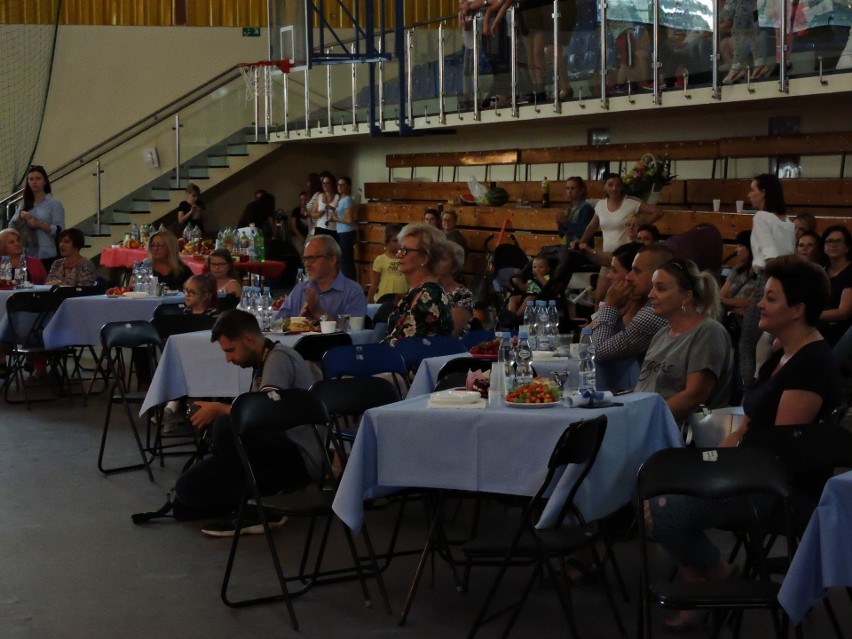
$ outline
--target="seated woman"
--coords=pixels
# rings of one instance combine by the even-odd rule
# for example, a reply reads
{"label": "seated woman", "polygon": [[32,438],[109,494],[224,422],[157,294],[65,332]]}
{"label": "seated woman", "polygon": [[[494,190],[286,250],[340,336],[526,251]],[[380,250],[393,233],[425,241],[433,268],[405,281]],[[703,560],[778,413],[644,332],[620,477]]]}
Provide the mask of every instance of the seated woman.
{"label": "seated woman", "polygon": [[209,273],[214,280],[214,303],[219,307],[227,296],[240,297],[242,289],[240,282],[236,277],[233,258],[229,250],[220,248],[215,250],[208,256],[207,261]]}
{"label": "seated woman", "polygon": [[820,316],[819,331],[833,347],[852,324],[852,260],[849,255],[852,250],[852,235],[843,225],[831,225],[823,233],[822,238],[823,250],[827,259],[826,273],[829,278],[831,292],[828,302]]}
{"label": "seated woman", "polygon": [[47,277],[47,273],[43,264],[40,259],[33,257],[28,257],[24,258],[24,249],[20,234],[17,230],[11,228],[0,231],[0,257],[4,256],[8,256],[13,270],[21,267],[22,261],[25,258],[30,280],[33,284],[45,284]]}
{"label": "seated woman", "polygon": [[423,337],[437,335],[452,335],[453,323],[450,299],[438,283],[437,265],[447,248],[447,241],[442,231],[426,223],[410,223],[403,228],[398,237],[399,247],[397,254],[399,261],[399,271],[405,275],[409,288],[387,320],[389,331],[385,341],[393,346],[400,339],[410,337]]}
{"label": "seated woman", "polygon": [[86,258],[82,257],[80,252],[85,242],[84,234],[78,228],[68,228],[59,233],[59,250],[61,257],[53,262],[47,278],[47,284],[54,285],[82,287],[95,285],[96,280],[96,273],[94,264]]}
{"label": "seated woman", "polygon": [[[826,479],[822,469],[802,469],[801,464],[809,461],[803,445],[807,437],[795,437],[792,426],[816,423],[841,404],[842,394],[837,368],[832,359],[830,347],[815,327],[829,296],[828,280],[820,268],[798,256],[788,255],[766,262],[764,295],[760,303],[759,328],[775,335],[781,347],[761,368],[755,388],[746,395],[743,406],[747,418],[743,426],[725,439],[721,446],[754,446],[768,449],[778,454],[789,470],[794,488],[793,504],[798,520],[806,522]],[[743,501],[733,500],[717,502],[682,496],[668,496],[645,503],[646,527],[650,535],[662,545],[678,565],[683,578],[691,581],[729,578],[734,568],[724,562],[718,549],[705,535],[705,529],[725,526],[736,509],[750,506]],[[685,630],[695,622],[688,612],[682,611],[678,617],[667,622],[669,626]],[[755,501],[763,513],[770,513],[772,504]]]}
{"label": "seated woman", "polygon": [[822,249],[822,240],[816,232],[804,230],[799,236],[797,242],[796,253],[801,256],[819,265],[824,267],[826,263],[826,259]]}
{"label": "seated woman", "polygon": [[168,289],[177,291],[182,290],[184,283],[192,274],[189,268],[179,259],[179,251],[176,237],[170,231],[160,230],[150,235],[148,243],[148,258],[143,262],[143,266],[150,266],[159,283],[165,284]]}
{"label": "seated woman", "polygon": [[701,405],[716,407],[728,405],[731,394],[731,384],[733,369],[733,357],[730,335],[715,318],[719,316],[719,290],[715,279],[709,272],[701,272],[692,261],[675,259],[658,268],[653,275],[649,299],[655,314],[668,321],[668,326],[659,330],[653,338],[646,354],[635,390],[641,392],[657,392],[664,398],[675,419],[682,422]]}
{"label": "seated woman", "polygon": [[450,299],[454,327],[452,335],[458,337],[466,335],[470,330],[470,324],[474,314],[474,304],[472,291],[457,281],[465,260],[465,253],[463,248],[455,242],[447,240],[448,249],[444,253],[437,266],[438,282]]}

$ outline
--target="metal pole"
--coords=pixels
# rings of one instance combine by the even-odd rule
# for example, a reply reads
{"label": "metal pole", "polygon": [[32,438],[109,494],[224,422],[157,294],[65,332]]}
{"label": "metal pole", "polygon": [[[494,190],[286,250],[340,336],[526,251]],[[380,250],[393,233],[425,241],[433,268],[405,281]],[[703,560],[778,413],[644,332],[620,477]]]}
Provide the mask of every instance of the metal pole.
{"label": "metal pole", "polygon": [[[384,60],[382,59],[378,65],[378,78],[377,83],[378,93],[377,97],[379,126],[380,131],[384,131],[385,127],[384,104],[385,104],[384,95],[383,77],[384,75]],[[382,35],[379,40],[379,54],[383,56],[384,50],[384,36]]]}
{"label": "metal pole", "polygon": [[179,113],[175,115],[175,127],[174,125],[175,133],[175,188],[181,188],[180,175],[181,155],[180,151],[181,141],[180,132],[181,126]]}
{"label": "metal pole", "polygon": [[265,65],[263,69],[264,87],[264,138],[267,143],[269,140],[269,133],[271,121],[271,85],[272,81],[271,72],[272,66]]}
{"label": "metal pole", "polygon": [[653,86],[652,104],[657,105],[661,104],[661,94],[659,84],[659,68],[662,66],[659,58],[659,15],[660,11],[659,0],[654,0],[653,5],[654,14],[653,19],[653,25],[652,62],[651,69],[653,76],[652,80]]}
{"label": "metal pole", "polygon": [[509,10],[509,15],[508,24],[510,31],[510,71],[511,93],[511,116],[517,118],[519,114],[517,99],[518,93],[518,78],[517,33],[516,13],[517,5],[513,5]]}
{"label": "metal pole", "polygon": [[413,50],[414,44],[413,35],[413,30],[409,30],[407,33],[406,56],[406,84],[407,88],[406,103],[406,111],[408,126],[414,125],[413,104],[412,94],[413,90]]}
{"label": "metal pole", "polygon": [[285,73],[283,80],[283,131],[285,140],[289,138],[289,73]]}
{"label": "metal pole", "polygon": [[607,5],[606,0],[600,0],[601,29],[600,38],[600,60],[601,64],[600,71],[600,83],[601,105],[602,109],[608,110],[609,104],[606,89],[607,54],[606,39],[605,33],[607,28],[606,17],[606,11]]}
{"label": "metal pole", "polygon": [[552,63],[553,69],[552,73],[553,77],[553,102],[554,112],[558,114],[562,112],[560,95],[559,76],[559,58],[560,54],[559,39],[559,15],[558,0],[554,0],[552,16],[553,20],[553,40]]}
{"label": "metal pole", "polygon": [[[352,104],[352,125],[353,131],[358,132],[357,111],[356,113],[357,105],[357,98],[356,94],[357,80],[357,72],[356,74],[357,65],[353,62],[351,66],[351,82]],[[356,45],[353,43],[351,47],[351,52],[354,58],[356,51]]]}
{"label": "metal pole", "polygon": [[[328,134],[334,134],[334,126],[332,116],[332,93],[331,70],[331,65],[326,65],[326,88],[327,110],[327,115],[328,125],[327,130]],[[332,49],[327,49],[325,54],[330,55]]]}
{"label": "metal pole", "polygon": [[720,100],[721,96],[719,76],[719,62],[720,58],[719,43],[719,0],[714,0],[713,13],[713,31],[712,46],[711,63],[712,81],[711,96],[713,99]]}
{"label": "metal pole", "polygon": [[306,137],[311,137],[309,115],[310,117],[309,81],[309,70],[307,66],[304,71],[304,113]]}
{"label": "metal pole", "polygon": [[101,186],[101,177],[100,158],[96,162],[96,171],[95,175],[96,179],[96,221],[95,226],[97,235],[101,233],[101,217],[102,209]]}
{"label": "metal pole", "polygon": [[440,23],[438,30],[438,60],[439,58],[438,74],[439,88],[438,86],[439,110],[439,124],[446,124],[445,103],[445,47],[444,24]]}
{"label": "metal pole", "polygon": [[254,84],[254,122],[255,142],[259,142],[259,95],[260,91],[259,82],[259,67],[256,66],[252,67],[252,72]]}
{"label": "metal pole", "polygon": [[780,6],[780,17],[781,23],[780,38],[781,38],[779,47],[780,51],[779,60],[780,67],[779,84],[779,91],[785,93],[789,93],[789,81],[787,69],[787,45],[788,19],[788,10],[786,0],[776,0]]}
{"label": "metal pole", "polygon": [[479,121],[481,118],[479,99],[479,68],[478,64],[479,58],[480,41],[482,30],[482,18],[481,14],[474,15],[473,24],[473,95],[474,108],[473,117],[475,121]]}

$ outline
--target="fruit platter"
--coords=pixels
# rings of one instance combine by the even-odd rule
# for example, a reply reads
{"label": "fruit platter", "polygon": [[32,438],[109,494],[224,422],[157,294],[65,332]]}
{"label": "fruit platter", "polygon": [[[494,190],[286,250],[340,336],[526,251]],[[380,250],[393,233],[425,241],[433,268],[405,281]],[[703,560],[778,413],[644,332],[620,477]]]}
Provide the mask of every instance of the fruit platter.
{"label": "fruit platter", "polygon": [[561,398],[561,390],[549,380],[545,378],[536,378],[531,382],[520,386],[506,395],[505,398],[506,405],[516,408],[541,408],[558,406]]}
{"label": "fruit platter", "polygon": [[104,292],[106,296],[111,298],[120,297],[124,295],[124,294],[133,290],[131,287],[120,286],[116,286],[108,289]]}
{"label": "fruit platter", "polygon": [[487,359],[497,361],[498,355],[500,340],[492,340],[481,343],[472,347],[469,352],[472,357],[479,359]]}
{"label": "fruit platter", "polygon": [[187,256],[196,255],[206,256],[212,253],[215,247],[215,242],[210,239],[186,242],[183,238],[179,238],[178,242],[181,247],[181,255]]}

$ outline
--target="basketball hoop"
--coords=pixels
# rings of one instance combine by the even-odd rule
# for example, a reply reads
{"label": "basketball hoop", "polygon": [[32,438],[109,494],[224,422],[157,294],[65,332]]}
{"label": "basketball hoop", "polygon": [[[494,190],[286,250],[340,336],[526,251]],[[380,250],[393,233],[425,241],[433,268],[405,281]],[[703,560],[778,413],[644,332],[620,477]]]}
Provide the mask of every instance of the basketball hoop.
{"label": "basketball hoop", "polygon": [[284,74],[289,73],[291,66],[290,60],[266,60],[257,62],[241,63],[237,65],[246,85],[246,102],[258,96],[260,76],[262,71],[264,84],[268,93],[271,80],[271,73],[275,67]]}

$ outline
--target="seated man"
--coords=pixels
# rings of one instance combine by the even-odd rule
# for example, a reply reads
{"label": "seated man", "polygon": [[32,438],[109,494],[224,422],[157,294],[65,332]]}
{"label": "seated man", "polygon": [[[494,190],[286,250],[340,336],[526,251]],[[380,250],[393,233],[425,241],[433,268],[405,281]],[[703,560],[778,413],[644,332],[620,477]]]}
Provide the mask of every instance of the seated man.
{"label": "seated man", "polygon": [[335,319],[343,313],[355,317],[364,317],[367,312],[366,296],[358,283],[345,277],[339,270],[341,251],[339,245],[330,235],[316,235],[306,244],[302,258],[308,278],[307,282],[295,285],[276,316],[286,318],[300,316],[318,320],[324,315],[331,319]]}
{"label": "seated man", "polygon": [[[234,444],[229,404],[206,401],[195,401],[196,411],[189,417],[194,428],[201,429],[209,427],[210,454],[202,461],[192,466],[180,476],[175,487],[176,496],[192,513],[183,519],[223,516],[237,510],[245,484],[243,468]],[[251,391],[274,389],[308,388],[315,380],[305,360],[291,348],[265,338],[252,314],[236,309],[222,314],[212,329],[211,341],[218,342],[228,362],[253,371]],[[267,431],[253,431],[243,442],[262,494],[270,494],[293,490],[307,484],[321,473],[322,461],[314,458],[316,447],[310,425],[289,430],[286,435],[274,428]],[[233,517],[203,528],[204,533],[213,536],[231,536],[235,533]],[[258,521],[248,521],[243,532],[262,532]],[[284,523],[280,521],[269,521],[271,525]]]}
{"label": "seated man", "polygon": [[672,259],[672,253],[662,243],[642,246],[637,253],[631,270],[624,281],[616,282],[610,286],[596,316],[592,330],[592,339],[595,346],[595,359],[597,368],[598,388],[605,390],[621,390],[634,387],[639,367],[655,333],[666,324],[665,320],[654,314],[648,299],[652,286],[652,276],[655,270]]}

